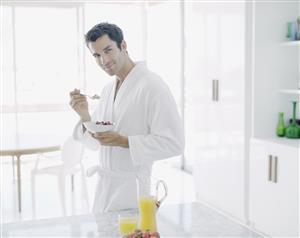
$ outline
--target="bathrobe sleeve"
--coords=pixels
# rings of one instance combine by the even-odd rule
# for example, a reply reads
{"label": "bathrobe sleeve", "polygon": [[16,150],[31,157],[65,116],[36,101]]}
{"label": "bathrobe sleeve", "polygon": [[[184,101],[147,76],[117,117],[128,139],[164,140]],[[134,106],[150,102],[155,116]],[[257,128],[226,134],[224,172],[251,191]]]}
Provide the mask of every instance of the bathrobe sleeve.
{"label": "bathrobe sleeve", "polygon": [[150,133],[146,135],[134,135],[128,137],[130,154],[134,165],[139,165],[179,155],[183,154],[184,148],[184,135],[182,122],[179,115],[175,101],[169,89],[165,86],[160,88],[158,93],[149,97],[144,106],[147,108],[147,115],[148,125],[150,129]]}
{"label": "bathrobe sleeve", "polygon": [[97,150],[101,147],[100,146],[99,142],[92,137],[88,132],[87,130],[83,131],[83,124],[80,120],[76,125],[73,131],[73,138],[78,141],[85,145],[88,148],[92,150]]}
{"label": "bathrobe sleeve", "polygon": [[[78,141],[85,145],[88,148],[92,150],[97,150],[99,149],[101,145],[100,144],[97,140],[93,138],[87,130],[84,131],[83,128],[83,124],[80,120],[75,126],[74,130],[73,131],[73,138]],[[98,112],[97,108],[93,114],[92,117],[92,121],[95,121],[96,116]]]}

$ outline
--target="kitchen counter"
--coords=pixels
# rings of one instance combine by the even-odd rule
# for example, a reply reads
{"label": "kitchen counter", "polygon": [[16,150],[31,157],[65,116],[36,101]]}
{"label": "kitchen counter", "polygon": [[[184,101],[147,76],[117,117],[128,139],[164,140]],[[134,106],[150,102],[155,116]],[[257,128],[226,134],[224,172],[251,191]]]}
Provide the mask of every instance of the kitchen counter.
{"label": "kitchen counter", "polygon": [[[214,237],[218,236],[225,237],[261,237],[258,234],[216,212],[210,208],[200,203],[189,203],[191,204],[164,205],[158,210],[157,217],[158,229],[162,237]],[[94,215],[89,214],[47,219],[36,220],[13,223],[2,224],[3,237],[46,237],[56,236],[71,237],[116,237],[120,236],[118,230],[118,215],[122,213],[137,213],[136,209],[129,211],[112,212]]]}

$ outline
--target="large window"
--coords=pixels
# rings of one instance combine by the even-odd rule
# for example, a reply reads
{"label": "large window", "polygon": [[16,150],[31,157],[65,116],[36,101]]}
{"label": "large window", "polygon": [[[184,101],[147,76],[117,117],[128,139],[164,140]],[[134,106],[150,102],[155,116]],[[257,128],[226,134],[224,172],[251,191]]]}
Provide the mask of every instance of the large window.
{"label": "large window", "polygon": [[76,21],[76,8],[72,7],[68,8],[22,7],[17,7],[15,10],[15,25],[16,59],[17,99],[18,103],[23,104],[65,103],[67,99],[67,92],[72,88],[78,86],[79,80],[78,68],[79,62],[77,46],[78,37]]}
{"label": "large window", "polygon": [[129,55],[136,61],[147,61],[148,67],[162,77],[170,87],[178,105],[179,110],[182,111],[181,78],[182,67],[181,46],[181,28],[180,3],[155,2],[90,2],[86,3],[58,2],[37,2],[36,3],[22,2],[11,4],[7,2],[2,6],[1,23],[1,77],[2,83],[1,102],[2,136],[18,134],[52,134],[69,135],[78,118],[68,105],[69,99],[69,92],[75,88],[78,88],[89,94],[100,94],[102,89],[112,78],[102,71],[85,45],[84,35],[93,25],[104,21],[117,24],[122,28],[128,48]]}
{"label": "large window", "polygon": [[[3,70],[2,79],[3,91],[1,100],[4,135],[16,133],[37,133],[41,132],[63,134],[69,130],[67,120],[76,121],[76,118],[72,115],[67,113],[68,92],[75,87],[79,87],[82,80],[80,76],[79,65],[80,58],[78,53],[79,49],[78,45],[79,37],[77,18],[78,7],[74,6],[55,7],[51,6],[3,6],[3,23],[1,43],[3,58],[2,62]],[[67,111],[63,117],[61,111]],[[56,117],[59,120],[51,120]]]}
{"label": "large window", "polygon": [[91,4],[42,3],[32,4],[22,4],[6,5],[2,7],[1,48],[2,55],[1,66],[1,74],[2,85],[1,102],[2,135],[13,135],[17,133],[51,133],[67,135],[71,133],[72,128],[78,119],[76,115],[69,107],[69,91],[78,88],[90,94],[100,93],[103,87],[111,78],[98,67],[84,43],[84,33],[94,25],[102,21],[117,23],[124,31],[129,48],[130,55],[136,60],[144,60],[143,22],[142,18],[143,4],[109,4],[105,3]]}
{"label": "large window", "polygon": [[24,7],[3,7],[5,21],[3,31],[3,41],[4,85],[5,87],[3,99],[3,104],[8,105],[14,105],[15,103],[22,105],[65,103],[68,90],[73,87],[79,84],[77,44],[78,38],[76,19],[76,8],[72,7],[66,8]]}

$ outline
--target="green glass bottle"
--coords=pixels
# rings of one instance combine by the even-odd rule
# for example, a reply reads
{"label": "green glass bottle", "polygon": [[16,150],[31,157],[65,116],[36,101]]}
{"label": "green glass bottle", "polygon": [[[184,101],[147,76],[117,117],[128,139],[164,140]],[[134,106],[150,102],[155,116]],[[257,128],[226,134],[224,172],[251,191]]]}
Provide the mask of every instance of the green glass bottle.
{"label": "green glass bottle", "polygon": [[293,101],[293,120],[291,124],[286,128],[286,137],[289,138],[299,138],[299,128],[296,122],[296,106],[297,102],[295,101]]}
{"label": "green glass bottle", "polygon": [[284,113],[282,112],[279,113],[279,117],[278,124],[276,130],[277,136],[282,137],[286,136],[285,135],[285,132],[286,128],[284,120]]}

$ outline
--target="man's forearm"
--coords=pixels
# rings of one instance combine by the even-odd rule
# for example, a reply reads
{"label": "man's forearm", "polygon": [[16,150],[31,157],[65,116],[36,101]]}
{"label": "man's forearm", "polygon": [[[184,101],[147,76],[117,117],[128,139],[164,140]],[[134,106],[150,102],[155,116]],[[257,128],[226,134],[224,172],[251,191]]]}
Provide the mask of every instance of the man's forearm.
{"label": "man's forearm", "polygon": [[84,134],[86,130],[86,128],[83,123],[87,121],[91,121],[91,117],[88,115],[89,116],[81,117],[80,119],[82,123],[82,128]]}
{"label": "man's forearm", "polygon": [[129,148],[129,146],[128,137],[120,135],[120,139],[119,144],[120,146],[125,148]]}
{"label": "man's forearm", "polygon": [[91,121],[91,116],[89,115],[85,115],[87,116],[83,116],[80,118],[82,122],[83,123],[87,121]]}

